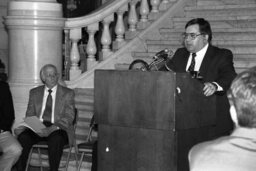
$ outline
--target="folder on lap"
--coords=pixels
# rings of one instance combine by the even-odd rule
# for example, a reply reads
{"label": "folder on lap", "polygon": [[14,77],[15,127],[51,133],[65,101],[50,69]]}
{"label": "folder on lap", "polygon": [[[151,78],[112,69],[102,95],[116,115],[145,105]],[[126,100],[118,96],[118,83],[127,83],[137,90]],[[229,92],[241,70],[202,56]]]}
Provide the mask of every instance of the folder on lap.
{"label": "folder on lap", "polygon": [[44,124],[40,121],[38,117],[34,116],[30,116],[32,117],[28,117],[24,118],[24,122],[27,124],[25,126],[29,127],[31,129],[35,132],[37,132],[35,133],[42,132],[40,131],[44,128],[46,128]]}

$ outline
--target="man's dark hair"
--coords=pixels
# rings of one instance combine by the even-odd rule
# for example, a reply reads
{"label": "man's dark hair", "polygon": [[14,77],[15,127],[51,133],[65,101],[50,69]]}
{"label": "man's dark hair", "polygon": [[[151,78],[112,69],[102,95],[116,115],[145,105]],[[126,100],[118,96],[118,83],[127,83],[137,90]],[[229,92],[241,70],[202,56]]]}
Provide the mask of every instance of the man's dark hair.
{"label": "man's dark hair", "polygon": [[[133,61],[132,62],[129,66],[129,70],[149,70],[149,64],[148,66],[147,62],[144,62],[146,61],[139,59],[137,59]],[[141,65],[141,68],[136,68],[136,65],[139,64]]]}
{"label": "man's dark hair", "polygon": [[186,26],[185,24],[185,29],[189,26],[197,24],[199,25],[199,30],[201,34],[207,35],[209,36],[208,41],[210,43],[211,43],[212,37],[212,32],[211,27],[208,21],[203,18],[196,18],[194,19],[193,19],[187,22]]}
{"label": "man's dark hair", "polygon": [[228,97],[231,104],[233,104],[236,110],[238,120],[238,124],[243,127],[256,128],[256,67],[254,67],[239,73],[235,79],[234,79],[228,92]]}

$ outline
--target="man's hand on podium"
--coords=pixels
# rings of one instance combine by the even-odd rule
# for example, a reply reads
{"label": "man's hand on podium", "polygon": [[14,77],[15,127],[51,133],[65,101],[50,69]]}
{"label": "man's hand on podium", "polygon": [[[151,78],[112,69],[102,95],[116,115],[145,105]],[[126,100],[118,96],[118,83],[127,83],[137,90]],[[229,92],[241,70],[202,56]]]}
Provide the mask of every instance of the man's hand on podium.
{"label": "man's hand on podium", "polygon": [[213,83],[208,82],[204,83],[204,87],[203,90],[205,96],[210,96],[214,94],[217,90],[217,86]]}

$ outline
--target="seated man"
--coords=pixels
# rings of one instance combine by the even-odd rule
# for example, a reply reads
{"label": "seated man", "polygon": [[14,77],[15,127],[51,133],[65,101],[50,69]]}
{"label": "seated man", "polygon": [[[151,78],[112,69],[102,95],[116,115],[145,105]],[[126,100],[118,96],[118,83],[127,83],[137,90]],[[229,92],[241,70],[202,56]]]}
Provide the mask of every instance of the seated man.
{"label": "seated man", "polygon": [[13,165],[15,164],[19,157],[22,149],[16,138],[12,136],[11,129],[12,125],[15,118],[14,114],[14,110],[11,92],[10,91],[8,83],[4,82],[0,80],[0,171],[10,171]]}
{"label": "seated man", "polygon": [[255,171],[256,169],[256,101],[256,66],[250,69],[239,74],[234,80],[228,93],[228,98],[231,106],[230,109],[230,114],[233,121],[235,125],[235,129],[231,135],[222,137],[215,140],[202,143],[195,146],[190,150],[189,157],[190,170],[193,171]]}
{"label": "seated man", "polygon": [[26,113],[26,117],[36,116],[43,122],[46,127],[39,133],[34,133],[31,129],[24,127],[18,127],[15,131],[18,135],[18,139],[23,148],[21,156],[17,163],[18,170],[25,170],[26,164],[30,150],[32,146],[40,141],[47,141],[48,146],[49,162],[51,171],[57,171],[58,169],[62,154],[64,145],[68,143],[73,141],[72,139],[74,136],[73,121],[75,116],[74,97],[74,91],[68,88],[61,86],[58,82],[58,76],[57,69],[53,64],[48,64],[43,66],[40,72],[40,76],[44,85],[34,88],[30,92],[28,105]]}

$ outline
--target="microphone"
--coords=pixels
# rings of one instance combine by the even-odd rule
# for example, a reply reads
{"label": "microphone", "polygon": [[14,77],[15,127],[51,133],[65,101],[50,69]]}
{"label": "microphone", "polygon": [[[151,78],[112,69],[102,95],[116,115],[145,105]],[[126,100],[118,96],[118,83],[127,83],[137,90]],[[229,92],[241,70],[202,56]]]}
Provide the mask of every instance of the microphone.
{"label": "microphone", "polygon": [[160,57],[164,58],[165,60],[171,53],[172,55],[172,51],[170,51],[170,50],[166,48],[167,49],[164,49],[156,53],[153,57],[154,60],[156,60]]}
{"label": "microphone", "polygon": [[171,59],[172,55],[173,57],[173,52],[169,49],[165,48],[167,49],[162,50],[158,52],[153,56],[153,60],[149,65],[149,69],[152,70],[158,70],[162,68],[165,64],[168,59]]}

